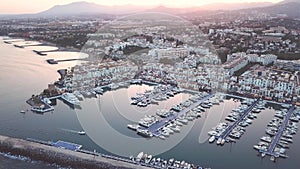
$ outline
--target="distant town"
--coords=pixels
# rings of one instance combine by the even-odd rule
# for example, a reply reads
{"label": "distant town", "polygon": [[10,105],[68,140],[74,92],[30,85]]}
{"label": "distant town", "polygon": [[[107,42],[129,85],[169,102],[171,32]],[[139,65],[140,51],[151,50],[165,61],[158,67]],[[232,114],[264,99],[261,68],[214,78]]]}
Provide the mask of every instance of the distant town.
{"label": "distant town", "polygon": [[[53,100],[60,99],[74,109],[80,109],[83,98],[96,98],[108,91],[146,83],[154,88],[137,94],[129,99],[132,106],[145,107],[171,98],[180,93],[190,93],[188,100],[172,106],[170,109],[157,110],[155,115],[146,116],[134,124],[128,124],[127,127],[143,137],[165,140],[171,134],[179,133],[180,127],[191,121],[201,117],[201,113],[222,102],[228,97],[241,99],[241,104],[226,117],[227,122],[221,123],[208,132],[210,144],[216,141],[218,145],[236,142],[246,132],[245,128],[252,123],[259,113],[265,109],[268,103],[280,104],[280,110],[276,112],[274,119],[269,122],[266,131],[268,135],[261,137],[262,142],[253,146],[262,157],[269,155],[273,161],[280,157],[287,158],[286,151],[298,129],[297,123],[300,118],[300,42],[300,17],[292,17],[284,13],[262,12],[255,8],[242,10],[210,12],[205,13],[197,12],[181,13],[176,15],[164,14],[153,11],[126,16],[109,14],[65,17],[58,17],[0,18],[0,36],[5,36],[4,43],[13,44],[13,40],[18,38],[58,47],[58,50],[69,51],[76,51],[87,54],[86,58],[61,60],[47,59],[48,64],[58,64],[65,61],[76,60],[84,61],[72,67],[57,70],[61,77],[54,82],[50,82],[47,88],[40,93],[34,94],[26,100],[34,113],[45,113],[54,110]],[[136,157],[131,157],[127,162],[152,168],[202,168],[199,166],[182,161],[157,159],[142,152]],[[38,55],[45,56],[47,52],[35,51]],[[66,149],[73,144],[62,142]],[[108,156],[112,159],[123,161],[113,156]],[[86,131],[79,131],[78,134],[84,135]],[[14,47],[25,48],[21,44]],[[264,8],[268,11],[274,8]],[[39,143],[44,141],[34,140]]]}

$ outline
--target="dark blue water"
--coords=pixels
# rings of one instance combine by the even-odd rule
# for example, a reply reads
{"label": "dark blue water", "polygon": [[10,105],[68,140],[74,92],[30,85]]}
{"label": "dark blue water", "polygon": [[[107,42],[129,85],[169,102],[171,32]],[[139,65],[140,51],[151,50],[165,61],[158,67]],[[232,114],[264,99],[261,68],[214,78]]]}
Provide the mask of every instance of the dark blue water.
{"label": "dark blue water", "polygon": [[[30,108],[25,102],[31,95],[39,93],[46,88],[48,84],[55,81],[59,76],[56,70],[60,68],[65,68],[76,64],[78,62],[66,62],[55,65],[48,65],[45,60],[52,57],[51,55],[47,56],[40,56],[32,52],[33,47],[21,49],[4,43],[0,40],[0,117],[0,134],[3,135],[21,138],[32,138],[46,140],[63,140],[72,142],[83,145],[83,148],[90,150],[95,150],[99,152],[124,156],[135,155],[140,151],[157,155],[166,159],[173,158],[218,169],[251,169],[255,168],[260,169],[275,169],[279,168],[298,169],[300,164],[298,148],[300,145],[300,139],[299,134],[294,137],[294,141],[287,153],[289,159],[279,159],[277,163],[271,162],[268,157],[262,159],[257,156],[257,151],[252,148],[254,144],[258,143],[261,136],[265,135],[264,131],[268,123],[273,117],[275,110],[271,109],[267,109],[261,113],[251,126],[246,128],[246,132],[238,142],[234,144],[227,144],[222,147],[213,144],[209,144],[207,140],[207,131],[222,121],[231,110],[240,104],[232,100],[228,100],[202,114],[202,117],[182,127],[180,133],[172,135],[165,140],[155,139],[145,139],[140,137],[134,132],[128,129],[127,124],[136,122],[145,115],[155,114],[157,109],[167,109],[176,104],[188,98],[188,94],[181,94],[167,101],[162,102],[158,105],[154,105],[144,108],[139,108],[129,105],[129,98],[137,92],[141,92],[152,87],[144,85],[140,86],[137,85],[115,91],[109,91],[99,98],[89,99],[85,99],[81,104],[83,109],[79,110],[75,110],[66,105],[62,102],[58,100],[54,111],[43,114],[36,114],[29,111],[24,114],[18,113],[22,110],[26,110]],[[0,155],[0,168],[54,168],[45,164],[37,164],[26,161],[18,160],[4,157]],[[84,136],[78,135],[73,131],[85,130],[88,134]],[[64,54],[52,56],[55,57],[65,57]]]}

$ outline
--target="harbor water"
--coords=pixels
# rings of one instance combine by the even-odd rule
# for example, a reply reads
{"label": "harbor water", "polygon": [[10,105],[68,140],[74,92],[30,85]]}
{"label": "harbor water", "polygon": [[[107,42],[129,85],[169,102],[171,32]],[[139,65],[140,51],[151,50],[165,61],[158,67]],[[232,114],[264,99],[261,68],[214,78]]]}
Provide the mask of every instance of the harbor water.
{"label": "harbor water", "polygon": [[[298,148],[300,144],[299,132],[294,138],[294,142],[287,151],[288,159],[278,159],[276,163],[270,161],[268,157],[260,158],[252,146],[259,142],[260,137],[264,136],[267,123],[274,117],[275,111],[273,107],[263,110],[250,126],[246,127],[246,133],[235,143],[228,143],[223,146],[208,143],[208,132],[220,122],[225,122],[225,118],[230,111],[240,105],[239,100],[230,98],[202,113],[200,118],[196,119],[181,127],[181,131],[170,136],[163,140],[156,138],[147,139],[140,136],[133,131],[127,128],[127,124],[133,124],[146,115],[154,115],[158,109],[169,109],[174,105],[188,99],[190,94],[182,93],[165,101],[142,108],[130,105],[130,97],[154,87],[146,85],[132,85],[126,88],[106,92],[96,98],[86,98],[81,103],[81,109],[73,109],[58,99],[54,111],[41,114],[37,114],[30,111],[30,107],[24,102],[34,94],[38,94],[59,78],[58,69],[66,68],[76,65],[79,61],[60,62],[54,65],[47,64],[46,59],[70,59],[72,54],[76,58],[76,53],[61,52],[55,51],[43,56],[36,54],[34,46],[19,48],[15,47],[11,44],[6,44],[0,39],[0,110],[0,134],[20,138],[32,138],[44,140],[63,140],[83,145],[84,149],[103,153],[129,157],[141,151],[167,159],[173,158],[215,169],[275,169],[280,168],[297,169],[300,165]],[[45,164],[34,163],[18,159],[5,157],[2,153],[0,157],[0,168],[56,168]],[[49,47],[42,48],[38,46],[37,50],[53,50]],[[85,130],[87,135],[79,135],[77,131]],[[25,113],[19,112],[25,109]]]}

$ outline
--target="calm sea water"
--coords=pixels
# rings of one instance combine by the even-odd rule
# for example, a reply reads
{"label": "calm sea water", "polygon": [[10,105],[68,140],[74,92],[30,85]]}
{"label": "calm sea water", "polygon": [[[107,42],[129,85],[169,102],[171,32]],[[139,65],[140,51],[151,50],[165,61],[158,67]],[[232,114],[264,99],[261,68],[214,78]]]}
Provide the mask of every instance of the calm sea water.
{"label": "calm sea water", "polygon": [[[188,98],[188,94],[180,94],[169,100],[144,108],[140,108],[129,105],[129,98],[135,95],[153,87],[145,85],[140,86],[136,85],[114,91],[110,91],[97,98],[89,99],[85,99],[81,104],[82,109],[76,111],[58,100],[54,111],[43,114],[36,114],[29,111],[24,114],[18,113],[22,110],[31,109],[25,102],[31,95],[39,93],[47,87],[48,83],[54,82],[59,76],[56,71],[57,69],[69,67],[78,63],[76,62],[61,62],[56,65],[48,65],[45,60],[49,58],[62,58],[69,57],[77,54],[52,52],[46,56],[39,56],[32,51],[35,47],[17,48],[12,45],[5,44],[0,39],[0,85],[0,134],[20,138],[32,138],[46,140],[62,140],[82,144],[84,149],[95,150],[98,152],[123,156],[136,155],[140,150],[152,154],[156,154],[165,159],[173,158],[217,169],[251,169],[255,168],[262,169],[272,169],[281,168],[296,169],[300,166],[299,155],[300,155],[296,148],[300,146],[300,139],[299,134],[294,137],[294,141],[287,153],[290,157],[287,159],[279,159],[277,163],[273,163],[267,158],[262,159],[257,156],[257,151],[252,148],[254,144],[258,143],[261,136],[265,135],[264,132],[267,124],[273,117],[275,110],[271,109],[264,110],[253,123],[252,125],[246,128],[246,132],[238,142],[234,144],[227,144],[221,147],[214,144],[209,144],[207,140],[207,131],[222,121],[231,110],[239,105],[240,103],[230,99],[202,114],[202,117],[182,127],[180,133],[172,135],[165,140],[154,139],[147,139],[140,137],[134,132],[125,127],[130,123],[134,123],[146,115],[155,114],[157,109],[167,109],[176,104]],[[0,155],[0,168],[54,168],[45,164],[39,164],[8,158]],[[79,135],[74,131],[86,130],[87,135],[83,136]]]}

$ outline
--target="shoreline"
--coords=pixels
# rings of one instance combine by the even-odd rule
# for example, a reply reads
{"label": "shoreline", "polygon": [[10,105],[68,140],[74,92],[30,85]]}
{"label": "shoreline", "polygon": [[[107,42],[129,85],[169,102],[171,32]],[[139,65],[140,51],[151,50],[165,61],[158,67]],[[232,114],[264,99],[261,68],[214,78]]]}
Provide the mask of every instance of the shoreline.
{"label": "shoreline", "polygon": [[[35,41],[40,43],[42,44],[32,45],[28,45],[31,46],[47,46],[56,47],[59,49],[48,51],[39,51],[42,52],[81,52],[81,50],[77,48],[70,46],[65,47],[61,46],[58,45],[52,42],[50,42],[42,40],[32,39],[24,37],[20,37],[6,36],[0,36],[1,40],[4,42],[5,42],[4,38],[15,39],[23,39],[24,43],[26,41]],[[22,47],[24,47],[28,46],[26,45],[24,46]]]}
{"label": "shoreline", "polygon": [[33,142],[22,139],[9,137],[0,135],[0,152],[5,153],[9,153],[13,155],[17,155],[23,156],[35,161],[39,161],[51,164],[55,163],[56,164],[63,167],[79,168],[92,169],[137,169],[135,168],[142,169],[150,169],[147,167],[126,162],[112,159],[104,157],[99,154],[99,156],[69,150],[46,145]]}

